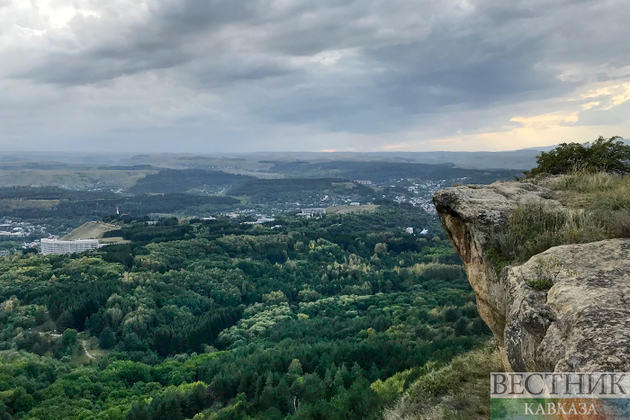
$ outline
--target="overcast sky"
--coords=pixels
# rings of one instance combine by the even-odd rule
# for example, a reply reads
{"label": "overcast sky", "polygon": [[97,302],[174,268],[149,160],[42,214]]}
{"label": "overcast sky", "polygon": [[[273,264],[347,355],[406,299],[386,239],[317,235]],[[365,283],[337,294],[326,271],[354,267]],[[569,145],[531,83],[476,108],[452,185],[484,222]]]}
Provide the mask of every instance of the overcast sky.
{"label": "overcast sky", "polygon": [[221,152],[349,150],[353,151],[504,150],[554,144],[564,141],[589,141],[600,135],[630,137],[630,7],[627,0],[209,0],[0,0],[0,149],[5,150],[49,150],[143,152]]}

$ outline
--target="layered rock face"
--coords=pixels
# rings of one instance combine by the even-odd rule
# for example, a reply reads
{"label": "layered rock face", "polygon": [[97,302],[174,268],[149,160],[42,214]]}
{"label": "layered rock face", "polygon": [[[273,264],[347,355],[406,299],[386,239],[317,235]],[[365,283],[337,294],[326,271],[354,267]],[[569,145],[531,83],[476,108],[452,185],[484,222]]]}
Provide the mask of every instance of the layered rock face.
{"label": "layered rock face", "polygon": [[521,205],[536,203],[546,206],[561,206],[558,202],[548,199],[549,190],[529,183],[506,182],[484,186],[472,185],[447,188],[436,192],[434,200],[440,219],[454,246],[463,260],[469,280],[476,294],[480,315],[490,327],[499,343],[506,368],[515,371],[630,371],[630,239],[615,239],[585,244],[558,246],[536,255],[523,265],[504,268],[499,275],[490,261],[492,235],[496,227],[506,223],[511,213]]}

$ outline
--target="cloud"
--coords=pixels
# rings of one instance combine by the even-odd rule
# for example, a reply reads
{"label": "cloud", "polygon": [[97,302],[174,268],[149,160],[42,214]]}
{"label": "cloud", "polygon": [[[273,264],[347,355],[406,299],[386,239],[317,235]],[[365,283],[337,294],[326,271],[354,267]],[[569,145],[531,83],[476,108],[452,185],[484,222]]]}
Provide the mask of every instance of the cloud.
{"label": "cloud", "polygon": [[584,100],[597,99],[597,101],[588,102],[582,105],[583,108],[588,110],[593,109],[602,111],[606,111],[630,101],[630,82],[623,83],[613,82],[607,82],[600,86],[592,88],[581,94],[577,100]]}
{"label": "cloud", "polygon": [[621,93],[617,95],[612,98],[612,104],[613,106],[617,106],[622,104],[628,101],[630,101],[630,83],[626,83],[620,86]]}
{"label": "cloud", "polygon": [[547,114],[528,117],[514,117],[509,121],[520,123],[525,128],[530,128],[543,129],[555,126],[578,122],[578,112],[556,112]]}
{"label": "cloud", "polygon": [[623,0],[519,0],[507,3],[496,0],[389,0],[293,0],[112,0],[105,2],[94,0],[0,0],[0,85],[5,88],[0,99],[0,145],[9,148],[23,147],[25,139],[33,148],[91,148],[98,141],[120,141],[120,148],[174,151],[237,151],[245,149],[342,150],[422,149],[436,146],[465,148],[513,146],[483,133],[518,133],[518,146],[551,141],[550,133],[558,130],[578,135],[580,127],[628,127],[627,106],[630,101],[630,46],[627,42],[630,11]]}

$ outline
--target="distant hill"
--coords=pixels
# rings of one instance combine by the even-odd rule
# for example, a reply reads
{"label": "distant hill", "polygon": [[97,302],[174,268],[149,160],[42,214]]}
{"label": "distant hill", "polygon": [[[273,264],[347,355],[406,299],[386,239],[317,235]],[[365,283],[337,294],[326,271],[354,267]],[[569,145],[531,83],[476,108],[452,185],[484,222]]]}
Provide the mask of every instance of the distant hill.
{"label": "distant hill", "polygon": [[450,152],[446,151],[432,152],[368,152],[364,153],[348,152],[336,152],[332,153],[316,152],[265,152],[216,155],[217,156],[181,154],[144,154],[122,159],[119,164],[128,166],[139,165],[146,165],[174,169],[195,169],[218,170],[233,173],[244,173],[257,177],[262,176],[278,162],[293,162],[300,161],[314,163],[346,161],[347,162],[379,162],[402,163],[416,163],[433,165],[450,164],[460,168],[471,169],[510,169],[527,170],[536,165],[536,156],[550,147],[543,147],[502,152]]}
{"label": "distant hill", "polygon": [[313,163],[337,161],[373,162],[375,161],[417,163],[437,165],[442,164],[451,164],[457,167],[467,169],[509,169],[528,170],[535,166],[537,156],[540,152],[552,150],[557,145],[550,145],[507,151],[491,152],[487,151],[471,152],[449,151],[416,152],[404,151],[378,152],[262,152],[240,153],[145,153],[141,154],[123,153],[32,152],[0,152],[0,165],[14,165],[13,168],[36,169],[61,168],[65,165],[94,165],[94,169],[109,170],[152,170],[148,168],[188,169],[200,169],[245,174],[257,177],[264,177],[275,161],[289,162],[301,160]]}
{"label": "distant hill", "polygon": [[271,203],[298,203],[302,206],[319,206],[328,197],[329,199],[343,197],[354,200],[367,199],[374,196],[374,190],[369,187],[350,182],[346,179],[336,178],[287,178],[274,180],[262,179],[255,179],[229,190],[229,194],[233,196],[248,196],[252,203],[258,204]]}
{"label": "distant hill", "polygon": [[303,179],[294,178],[288,179],[267,180],[259,179],[252,180],[245,184],[231,189],[230,194],[235,196],[246,195],[256,195],[269,193],[292,192],[317,191],[323,190],[330,187],[335,183],[342,183],[348,181],[340,178],[313,178]]}
{"label": "distant hill", "polygon": [[436,165],[450,164],[460,168],[469,169],[512,169],[527,170],[536,165],[536,157],[541,152],[554,147],[545,147],[501,152],[450,152],[446,151],[430,152],[374,152],[362,153],[346,152],[324,153],[294,153],[258,154],[265,163],[282,161],[286,162],[297,161],[302,161],[314,163],[346,161],[359,162],[372,162],[409,163]]}
{"label": "distant hill", "polygon": [[209,193],[215,193],[233,186],[241,185],[255,178],[252,177],[232,174],[224,172],[195,169],[181,170],[165,169],[154,174],[150,174],[138,181],[135,186],[129,189],[129,192],[136,194],[157,193],[179,193],[186,192]]}
{"label": "distant hill", "polygon": [[152,213],[167,213],[180,212],[197,208],[201,206],[221,207],[237,205],[240,201],[231,197],[217,196],[207,196],[177,193],[140,194],[133,196],[118,195],[110,192],[90,191],[74,191],[51,187],[38,188],[18,187],[0,188],[0,218],[40,219],[45,218],[101,218],[106,215],[114,214],[118,206],[121,213],[136,215],[146,215]]}
{"label": "distant hill", "polygon": [[341,177],[353,180],[360,179],[375,182],[383,182],[406,178],[433,180],[455,179],[466,178],[466,183],[490,183],[500,179],[512,180],[516,176],[522,175],[522,171],[517,169],[464,169],[451,164],[429,164],[402,162],[393,162],[377,161],[373,162],[351,161],[334,161],[314,163],[302,161],[276,162],[271,170],[282,173],[288,177]]}
{"label": "distant hill", "polygon": [[132,157],[132,153],[96,153],[74,152],[54,152],[13,151],[9,152],[0,152],[0,161],[5,162],[53,162],[69,164],[99,164],[114,165],[122,159]]}

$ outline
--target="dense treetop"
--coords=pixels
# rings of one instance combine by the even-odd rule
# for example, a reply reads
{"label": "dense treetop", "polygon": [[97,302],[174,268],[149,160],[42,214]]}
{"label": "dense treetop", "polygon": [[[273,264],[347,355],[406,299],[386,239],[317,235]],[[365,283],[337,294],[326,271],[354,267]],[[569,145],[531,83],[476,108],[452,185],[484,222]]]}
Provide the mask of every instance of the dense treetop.
{"label": "dense treetop", "polygon": [[549,152],[543,152],[537,158],[538,166],[526,172],[527,178],[542,174],[549,174],[553,175],[564,174],[574,171],[604,172],[622,174],[630,173],[630,147],[623,142],[621,137],[617,136],[607,138],[601,137],[591,143],[563,143]]}

